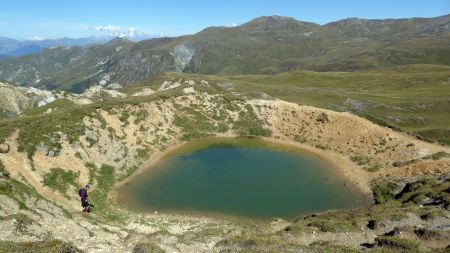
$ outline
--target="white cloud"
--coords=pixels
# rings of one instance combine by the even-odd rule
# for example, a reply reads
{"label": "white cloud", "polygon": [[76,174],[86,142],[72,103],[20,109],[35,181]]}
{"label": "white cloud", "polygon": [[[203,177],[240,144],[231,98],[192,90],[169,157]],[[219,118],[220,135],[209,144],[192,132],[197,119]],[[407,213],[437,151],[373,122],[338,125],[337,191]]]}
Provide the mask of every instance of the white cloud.
{"label": "white cloud", "polygon": [[134,27],[130,27],[127,29],[123,29],[119,26],[107,25],[105,26],[99,25],[97,26],[92,26],[92,29],[103,32],[109,32],[109,35],[112,36],[124,38],[126,37],[133,38],[131,37],[141,36],[145,34],[137,30],[138,29]]}
{"label": "white cloud", "polygon": [[230,23],[232,24],[228,24],[225,26],[230,27],[235,27],[238,25],[235,23]]}
{"label": "white cloud", "polygon": [[93,26],[92,28],[97,31],[103,31],[116,32],[121,30],[120,26],[115,26],[109,25],[105,26],[99,25],[97,26]]}
{"label": "white cloud", "polygon": [[35,35],[31,37],[26,38],[28,39],[26,40],[35,41],[39,41],[43,40],[43,38],[39,36]]}

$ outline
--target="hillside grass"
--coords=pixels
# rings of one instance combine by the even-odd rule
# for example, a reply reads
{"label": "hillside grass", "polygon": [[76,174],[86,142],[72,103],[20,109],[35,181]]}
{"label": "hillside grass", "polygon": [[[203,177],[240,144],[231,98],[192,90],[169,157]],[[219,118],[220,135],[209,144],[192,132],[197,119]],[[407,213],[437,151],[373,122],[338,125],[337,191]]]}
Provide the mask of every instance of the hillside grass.
{"label": "hillside grass", "polygon": [[89,201],[93,206],[93,211],[101,217],[108,221],[119,222],[124,222],[124,217],[114,210],[117,209],[112,201],[108,198],[108,194],[111,190],[115,182],[117,181],[116,176],[116,172],[114,167],[107,165],[101,165],[99,168],[91,164],[90,167],[90,177],[91,177],[90,181],[95,182],[92,192],[89,193]]}
{"label": "hillside grass", "polygon": [[76,188],[79,186],[78,180],[78,175],[72,171],[66,171],[60,168],[52,168],[50,172],[44,175],[43,180],[43,184],[48,187],[68,197],[67,194],[67,190],[72,186]]}
{"label": "hillside grass", "polygon": [[42,241],[31,242],[33,241],[28,242],[24,242],[0,241],[0,252],[17,253],[31,252],[34,253],[60,253],[64,252],[77,253],[82,251],[68,243],[57,240],[50,239]]}
{"label": "hillside grass", "polygon": [[135,85],[124,88],[123,92],[130,94],[145,87],[156,89],[166,80],[193,80],[198,83],[202,80],[206,80],[213,84],[232,83],[232,91],[244,94],[250,94],[260,91],[277,98],[303,105],[307,105],[337,111],[348,111],[368,119],[374,123],[418,136],[423,139],[436,141],[450,146],[450,67],[435,65],[404,65],[386,69],[380,69],[355,72],[328,72],[294,71],[273,75],[254,75],[220,76],[168,72],[156,75]]}
{"label": "hillside grass", "polygon": [[51,111],[56,110],[58,110],[75,106],[75,103],[67,99],[58,99],[54,101],[43,106],[39,107],[30,108],[24,111],[22,114],[27,116],[46,113],[50,109]]}
{"label": "hillside grass", "polygon": [[272,96],[300,104],[339,111],[349,111],[373,121],[378,124],[392,126],[422,137],[428,139],[434,139],[450,146],[450,67],[428,66],[423,66],[401,67],[385,70],[378,70],[363,72],[341,73],[326,73],[302,71],[291,72],[273,76],[241,76],[230,78],[236,85],[236,90],[242,92],[250,92],[258,89]]}
{"label": "hillside grass", "polygon": [[86,117],[96,118],[103,122],[97,110],[102,110],[109,111],[114,108],[119,108],[126,105],[140,105],[143,103],[158,100],[164,100],[184,94],[179,90],[169,90],[146,97],[132,97],[124,99],[109,99],[102,102],[89,105],[81,106],[64,102],[56,104],[65,106],[60,106],[51,113],[43,114],[44,110],[29,110],[24,116],[16,118],[12,118],[0,120],[0,144],[4,142],[15,130],[20,129],[18,139],[19,151],[27,153],[28,157],[31,158],[39,147],[44,147],[57,153],[61,149],[60,142],[63,135],[67,136],[69,142],[73,143],[79,140],[79,137],[85,134],[86,128],[82,121]]}
{"label": "hillside grass", "polygon": [[27,205],[25,204],[26,200],[29,196],[33,196],[38,198],[42,197],[37,193],[35,189],[20,182],[12,178],[6,169],[3,163],[0,160],[0,195],[4,195],[10,197],[18,203],[20,209],[28,209]]}

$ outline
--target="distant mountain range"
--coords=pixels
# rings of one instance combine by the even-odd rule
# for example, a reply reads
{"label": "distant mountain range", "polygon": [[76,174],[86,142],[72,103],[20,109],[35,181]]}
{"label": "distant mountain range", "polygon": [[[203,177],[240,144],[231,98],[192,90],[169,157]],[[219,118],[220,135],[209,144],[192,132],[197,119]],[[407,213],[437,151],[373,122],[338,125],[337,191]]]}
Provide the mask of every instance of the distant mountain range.
{"label": "distant mountain range", "polygon": [[[67,37],[56,39],[30,40],[21,41],[5,37],[0,36],[0,60],[5,58],[22,56],[24,55],[38,53],[47,48],[54,46],[87,46],[97,44],[102,44],[107,42],[116,37],[113,36],[107,36],[97,37],[93,36],[84,38],[67,38]],[[133,41],[138,41],[150,38],[146,35],[140,35],[132,38]]]}
{"label": "distant mountain range", "polygon": [[143,80],[156,73],[170,71],[209,74],[272,74],[297,69],[320,71],[351,71],[374,68],[382,68],[395,65],[421,63],[450,65],[450,15],[433,18],[421,18],[374,20],[351,18],[321,25],[278,16],[261,17],[236,27],[210,27],[194,35],[171,38],[158,38],[136,42],[117,38],[103,44],[84,47],[67,43],[63,46],[55,46],[47,48],[36,54],[0,60],[0,78],[25,86],[32,86],[52,89],[57,88],[80,92],[94,84],[107,85],[113,83],[124,85]]}
{"label": "distant mountain range", "polygon": [[0,36],[0,54],[6,56],[13,57],[22,56],[28,54],[36,53],[40,52],[44,49],[53,46],[57,45],[66,46],[84,46],[104,43],[111,39],[111,37],[91,37],[75,39],[71,38],[50,39],[38,40],[31,40],[21,41],[5,37]]}

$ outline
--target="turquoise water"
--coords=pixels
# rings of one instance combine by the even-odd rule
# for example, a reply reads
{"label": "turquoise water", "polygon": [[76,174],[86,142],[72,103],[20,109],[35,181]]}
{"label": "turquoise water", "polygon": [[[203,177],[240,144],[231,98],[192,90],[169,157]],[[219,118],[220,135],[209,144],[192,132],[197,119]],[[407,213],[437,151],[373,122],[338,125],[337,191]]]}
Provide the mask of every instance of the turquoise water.
{"label": "turquoise water", "polygon": [[215,141],[209,141],[184,151],[176,152],[134,179],[120,189],[118,199],[121,204],[145,211],[189,213],[218,214],[261,219],[276,217],[291,218],[304,214],[332,209],[355,207],[364,204],[368,198],[353,188],[341,178],[337,176],[328,164],[310,155],[282,148],[263,145],[260,141],[246,140],[242,141],[236,140],[229,142],[220,139]]}

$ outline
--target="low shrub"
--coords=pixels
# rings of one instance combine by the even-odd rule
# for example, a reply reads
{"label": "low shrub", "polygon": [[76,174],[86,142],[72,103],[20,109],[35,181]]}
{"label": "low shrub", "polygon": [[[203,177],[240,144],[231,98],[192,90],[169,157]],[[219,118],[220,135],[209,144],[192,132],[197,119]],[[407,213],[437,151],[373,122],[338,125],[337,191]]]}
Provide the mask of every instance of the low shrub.
{"label": "low shrub", "polygon": [[68,243],[57,240],[48,240],[33,242],[24,242],[2,241],[0,239],[0,252],[22,252],[45,253],[57,253],[66,252],[77,253],[82,252],[72,245]]}
{"label": "low shrub", "polygon": [[378,204],[384,203],[388,201],[393,200],[395,195],[395,186],[391,184],[386,184],[388,185],[376,185],[372,188],[372,192],[375,203]]}
{"label": "low shrub", "polygon": [[79,186],[77,181],[78,175],[76,174],[72,171],[66,171],[60,168],[53,168],[50,172],[45,175],[44,176],[43,184],[54,190],[63,194],[66,194],[67,190],[71,184],[73,186],[76,188]]}
{"label": "low shrub", "polygon": [[370,161],[371,159],[369,157],[362,155],[354,155],[356,156],[351,156],[350,159],[355,163],[358,165],[362,166],[363,165],[367,165]]}
{"label": "low shrub", "polygon": [[414,251],[418,250],[419,246],[419,242],[413,241],[406,239],[397,237],[383,236],[379,236],[375,238],[375,242],[377,246],[386,248],[397,249],[403,250]]}

